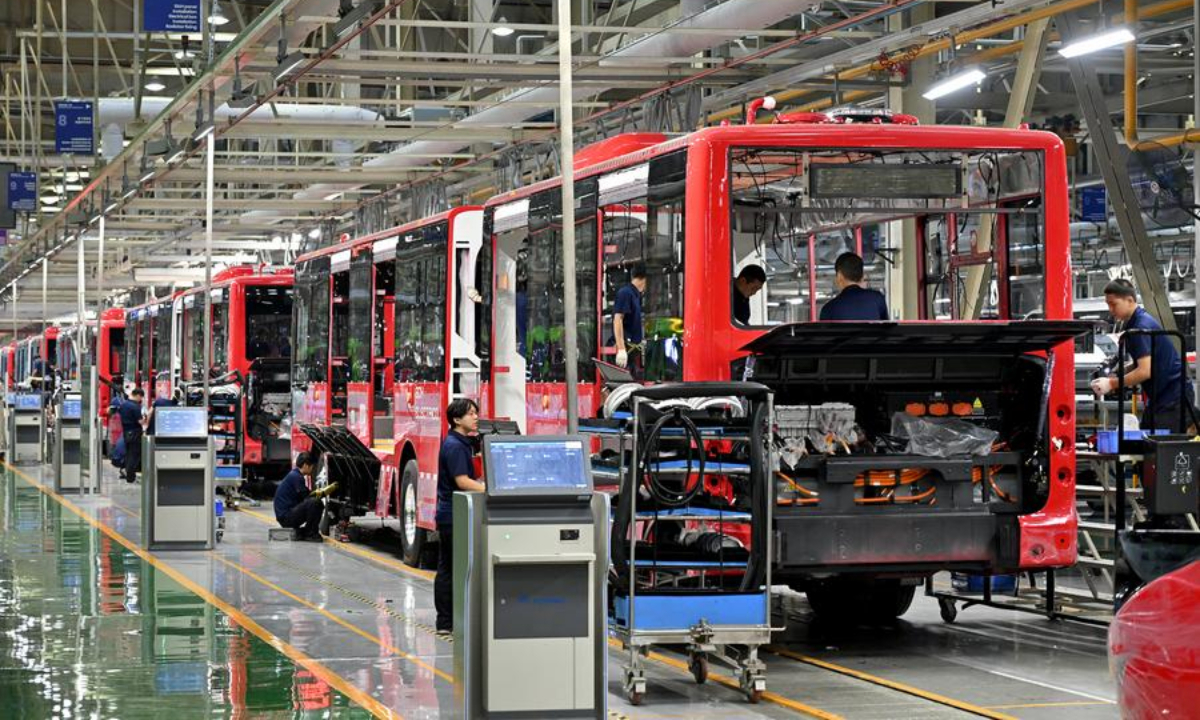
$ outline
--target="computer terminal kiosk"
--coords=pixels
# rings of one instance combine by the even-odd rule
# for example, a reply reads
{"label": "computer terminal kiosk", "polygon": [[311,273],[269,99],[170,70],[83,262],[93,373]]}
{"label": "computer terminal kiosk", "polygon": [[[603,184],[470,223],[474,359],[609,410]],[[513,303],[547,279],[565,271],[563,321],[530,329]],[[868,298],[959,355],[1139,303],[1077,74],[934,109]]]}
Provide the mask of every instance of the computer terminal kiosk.
{"label": "computer terminal kiosk", "polygon": [[606,611],[608,496],[593,491],[587,442],[580,436],[521,436],[494,435],[483,438],[486,493],[454,493],[454,612],[456,691],[462,717],[605,717],[607,696]]}
{"label": "computer terminal kiosk", "polygon": [[44,458],[43,453],[45,429],[45,421],[43,409],[43,393],[36,391],[30,392],[18,392],[13,395],[13,404],[9,413],[10,429],[9,436],[13,463],[42,463]]}
{"label": "computer terminal kiosk", "polygon": [[81,466],[82,412],[82,395],[78,393],[63,393],[57,401],[55,417],[55,441],[53,451],[53,462],[55,481],[55,487],[58,492],[81,492],[85,489],[82,480]]}
{"label": "computer terminal kiosk", "polygon": [[212,549],[215,532],[212,447],[208,432],[208,410],[204,407],[158,407],[154,414],[155,430],[153,436],[147,435],[143,460],[143,520],[144,544],[151,549]]}

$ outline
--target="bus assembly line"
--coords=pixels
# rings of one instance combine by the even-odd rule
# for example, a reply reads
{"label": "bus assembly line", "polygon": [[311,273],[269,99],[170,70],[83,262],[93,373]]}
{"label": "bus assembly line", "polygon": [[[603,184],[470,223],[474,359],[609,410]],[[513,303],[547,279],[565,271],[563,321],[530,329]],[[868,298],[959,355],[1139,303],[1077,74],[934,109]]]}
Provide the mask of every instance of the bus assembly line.
{"label": "bus assembly line", "polygon": [[[0,618],[6,619],[0,685],[17,717],[270,716],[412,718],[1200,718],[1195,619],[1200,593],[1200,415],[1195,378],[1197,270],[1189,116],[1198,114],[1200,16],[1190,2],[1003,0],[992,2],[552,0],[147,0],[130,6],[94,0],[92,24],[40,0],[0,18],[10,49],[0,213]],[[93,40],[93,73],[79,50]]]}

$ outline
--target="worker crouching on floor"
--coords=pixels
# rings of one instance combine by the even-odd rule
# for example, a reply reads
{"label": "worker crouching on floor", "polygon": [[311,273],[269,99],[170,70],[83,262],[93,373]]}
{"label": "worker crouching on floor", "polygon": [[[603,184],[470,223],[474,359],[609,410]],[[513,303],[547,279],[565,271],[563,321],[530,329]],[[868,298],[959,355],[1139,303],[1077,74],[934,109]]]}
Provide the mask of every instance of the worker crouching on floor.
{"label": "worker crouching on floor", "polygon": [[453,493],[457,491],[483,492],[485,484],[477,480],[473,461],[474,449],[469,436],[478,431],[478,406],[475,401],[460,397],[449,404],[446,413],[449,430],[439,452],[436,521],[439,537],[439,554],[434,589],[436,616],[436,629],[439,635],[446,636],[453,632]]}
{"label": "worker crouching on floor", "polygon": [[319,526],[324,507],[321,499],[336,487],[336,482],[316,490],[309,491],[309,485],[320,462],[320,456],[313,452],[301,452],[297,457],[295,466],[285,477],[278,487],[274,499],[274,508],[277,521],[282,527],[293,529],[298,540],[321,541]]}

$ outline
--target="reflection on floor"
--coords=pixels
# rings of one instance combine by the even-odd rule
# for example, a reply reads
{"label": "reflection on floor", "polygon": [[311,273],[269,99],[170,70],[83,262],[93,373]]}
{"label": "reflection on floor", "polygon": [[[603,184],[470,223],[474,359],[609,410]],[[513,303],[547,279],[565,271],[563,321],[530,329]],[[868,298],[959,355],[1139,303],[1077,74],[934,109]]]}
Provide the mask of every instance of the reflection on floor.
{"label": "reflection on floor", "polygon": [[[57,499],[37,485],[52,485],[47,470],[27,467],[4,473],[0,502],[0,657],[0,708],[22,708],[20,717],[249,717],[269,713],[322,717],[393,716],[408,718],[453,717],[452,646],[434,636],[431,573],[409,569],[398,560],[394,533],[383,531],[359,544],[267,542],[270,506],[226,513],[226,537],[214,552],[163,552],[139,555],[121,543],[139,543],[140,489],[106,475],[101,494]],[[954,625],[942,624],[935,602],[920,597],[904,620],[893,627],[827,631],[814,624],[803,597],[785,595],[776,624],[788,623],[768,661],[768,695],[762,705],[747,705],[738,691],[715,680],[696,686],[680,657],[664,652],[653,662],[645,705],[631,709],[620,692],[621,653],[613,648],[609,662],[610,718],[775,718],[805,716],[860,718],[1009,717],[1034,718],[1116,718],[1101,630],[982,608],[965,610]],[[379,520],[363,520],[364,527],[381,527]]]}

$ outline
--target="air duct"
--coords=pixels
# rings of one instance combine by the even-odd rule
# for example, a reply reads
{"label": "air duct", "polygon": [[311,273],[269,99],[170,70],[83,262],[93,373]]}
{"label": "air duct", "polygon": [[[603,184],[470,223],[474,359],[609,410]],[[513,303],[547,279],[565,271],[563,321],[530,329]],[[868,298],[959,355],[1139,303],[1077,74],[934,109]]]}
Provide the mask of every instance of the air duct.
{"label": "air duct", "polygon": [[[816,3],[812,0],[729,0],[682,18],[672,27],[693,30],[720,30],[730,28],[767,28],[801,13],[811,10]],[[728,34],[659,33],[651,35],[608,54],[601,63],[617,65],[634,62],[641,64],[670,64],[661,58],[689,56],[728,42]],[[452,125],[456,129],[503,126],[521,123],[542,112],[541,108],[558,102],[557,85],[515,89],[492,105]],[[398,169],[426,164],[429,157],[456,153],[469,146],[463,141],[414,141],[388,154],[363,162],[363,170]],[[295,194],[294,199],[320,200],[332,193],[363,187],[359,184],[317,184]],[[574,99],[581,100],[602,91],[594,87],[575,90]],[[264,219],[278,214],[271,211],[253,211],[242,217]]]}

